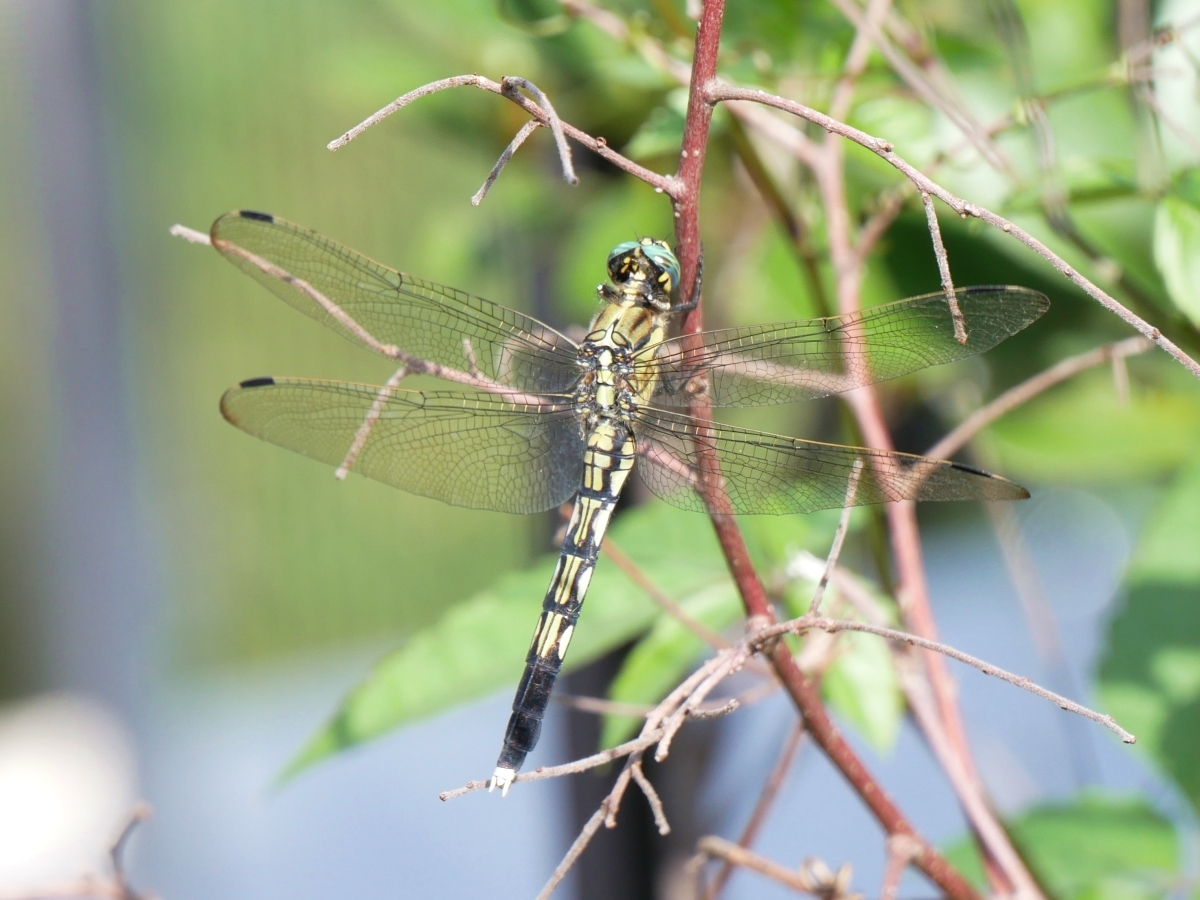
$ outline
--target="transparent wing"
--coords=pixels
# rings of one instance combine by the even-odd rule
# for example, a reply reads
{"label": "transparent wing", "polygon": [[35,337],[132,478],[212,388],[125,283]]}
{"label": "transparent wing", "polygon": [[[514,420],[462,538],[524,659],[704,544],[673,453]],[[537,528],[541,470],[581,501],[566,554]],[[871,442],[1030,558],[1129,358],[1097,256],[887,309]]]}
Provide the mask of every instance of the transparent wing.
{"label": "transparent wing", "polygon": [[464,371],[476,371],[488,378],[525,391],[554,393],[568,390],[579,376],[574,343],[558,332],[531,317],[467,293],[416,278],[380,264],[312,230],[261,212],[235,211],[218,218],[210,230],[214,246],[233,263],[297,309],[352,340],[380,353],[390,346],[412,356]]}
{"label": "transparent wing", "polygon": [[220,409],[227,420],[247,433],[329,464],[354,471],[406,491],[460,506],[514,513],[531,513],[553,508],[569,499],[581,485],[584,442],[575,412],[547,397],[547,406],[517,405],[487,393],[415,392],[361,384],[295,379],[262,378],[248,381],[224,393]]}
{"label": "transparent wing", "polygon": [[1017,286],[957,288],[955,293],[961,315],[959,337],[965,329],[965,344],[956,339],[955,316],[944,292],[910,298],[851,315],[705,332],[691,339],[701,341],[699,349],[689,350],[684,336],[671,339],[646,352],[639,365],[658,368],[660,379],[655,400],[662,406],[685,406],[705,384],[712,404],[721,407],[759,406],[806,400],[901,376],[925,367],[942,364],[982,353],[1031,324],[1049,308],[1045,295]]}
{"label": "transparent wing", "polygon": [[1003,478],[955,463],[904,454],[815,442],[715,424],[667,411],[641,410],[634,421],[639,451],[638,470],[651,491],[676,507],[703,512],[707,508],[695,488],[701,467],[701,447],[714,450],[733,513],[743,514],[784,514],[844,507],[850,482],[858,469],[853,506],[901,500],[1011,500],[1029,497],[1027,490]]}

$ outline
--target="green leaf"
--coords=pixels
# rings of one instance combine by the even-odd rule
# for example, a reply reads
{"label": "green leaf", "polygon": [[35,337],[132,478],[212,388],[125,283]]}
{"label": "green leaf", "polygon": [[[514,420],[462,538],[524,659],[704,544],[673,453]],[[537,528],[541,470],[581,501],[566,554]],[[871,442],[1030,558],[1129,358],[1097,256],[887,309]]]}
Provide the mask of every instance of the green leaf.
{"label": "green leaf", "polygon": [[[1143,799],[1088,793],[1067,802],[1043,805],[1007,823],[1013,841],[1041,885],[1054,900],[1135,900],[1167,896],[1179,871],[1179,841],[1171,825]],[[984,883],[975,842],[965,839],[946,851],[949,859],[982,888]]]}
{"label": "green leaf", "polygon": [[1147,519],[1130,567],[1128,579],[1132,581],[1166,581],[1187,584],[1200,584],[1200,480],[1200,457],[1183,470],[1163,496],[1157,508]]}
{"label": "green leaf", "polygon": [[1102,482],[1144,480],[1173,471],[1191,459],[1200,443],[1200,404],[1194,390],[1175,392],[1139,388],[1124,406],[1119,402],[1108,369],[1096,369],[1054,389],[993,424],[989,431],[1002,458],[1001,471],[1018,480],[1050,482]]}
{"label": "green leaf", "polygon": [[[656,704],[682,680],[707,645],[676,618],[664,613],[628,655],[609,689],[609,698],[615,701],[639,704]],[[743,615],[740,600],[731,581],[724,579],[719,583],[712,585],[681,601],[680,605],[693,618],[718,633]],[[640,718],[621,715],[606,715],[603,720],[600,740],[601,748],[616,746],[629,738],[642,722]]]}
{"label": "green leaf", "polygon": [[678,155],[682,144],[687,100],[686,91],[681,89],[670,92],[663,105],[654,108],[625,147],[624,152],[631,158],[644,161],[658,156]]}
{"label": "green leaf", "polygon": [[[451,609],[439,622],[415,635],[405,646],[384,658],[344,700],[332,718],[285,767],[279,781],[284,782],[320,760],[374,738],[404,724],[515,683],[521,674],[530,639],[557,556],[547,554],[528,570],[503,576],[495,585]],[[678,597],[692,593],[724,576],[725,569],[708,518],[655,503],[617,517],[610,536],[660,587]],[[659,610],[650,599],[608,561],[600,559],[565,668],[569,670],[587,664],[642,632],[653,622]]]}
{"label": "green leaf", "polygon": [[1200,208],[1177,196],[1168,195],[1159,202],[1155,217],[1154,240],[1154,259],[1172,300],[1194,325],[1200,326]]}
{"label": "green leaf", "polygon": [[878,636],[856,632],[845,632],[838,635],[840,654],[826,673],[822,683],[823,695],[835,711],[860,733],[878,753],[886,753],[894,746],[904,714],[904,702],[886,642]]}
{"label": "green leaf", "polygon": [[1200,659],[1200,461],[1179,476],[1148,521],[1130,569],[1128,593],[1123,608],[1110,622],[1106,653],[1100,668],[1100,692],[1108,711],[1138,738],[1137,748],[1178,784],[1196,810],[1200,811]]}

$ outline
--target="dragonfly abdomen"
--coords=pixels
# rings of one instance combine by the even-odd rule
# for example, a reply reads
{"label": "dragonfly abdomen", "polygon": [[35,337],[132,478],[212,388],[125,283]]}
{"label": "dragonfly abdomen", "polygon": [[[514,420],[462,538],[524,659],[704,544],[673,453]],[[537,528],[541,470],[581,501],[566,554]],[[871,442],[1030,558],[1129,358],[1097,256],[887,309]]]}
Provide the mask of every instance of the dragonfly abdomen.
{"label": "dragonfly abdomen", "polygon": [[491,786],[506,791],[527,756],[537,743],[545,711],[575,628],[607,526],[635,460],[636,444],[631,431],[615,420],[603,418],[588,433],[583,478],[561,548],[561,554],[550,583],[527,655],[525,671],[518,687]]}

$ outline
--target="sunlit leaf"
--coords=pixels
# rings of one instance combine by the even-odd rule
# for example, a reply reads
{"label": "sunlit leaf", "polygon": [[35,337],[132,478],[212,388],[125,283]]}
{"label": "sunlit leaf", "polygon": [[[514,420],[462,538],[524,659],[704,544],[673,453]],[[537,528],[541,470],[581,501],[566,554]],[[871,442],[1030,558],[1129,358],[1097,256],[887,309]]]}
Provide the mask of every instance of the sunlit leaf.
{"label": "sunlit leaf", "polygon": [[839,655],[824,677],[822,687],[827,703],[878,752],[886,753],[894,746],[903,717],[905,706],[890,653],[884,640],[874,635],[852,632],[839,634]]}
{"label": "sunlit leaf", "polygon": [[1002,459],[1002,471],[1011,477],[1034,482],[1081,482],[1143,480],[1170,472],[1192,457],[1200,441],[1200,397],[1194,389],[1180,393],[1136,388],[1127,404],[1121,405],[1108,370],[1100,369],[1084,374],[1038,398],[995,423],[990,430]]}
{"label": "sunlit leaf", "polygon": [[[618,702],[653,705],[660,701],[685,677],[694,662],[704,653],[706,644],[673,615],[661,614],[654,626],[638,643],[626,657],[618,674],[610,686],[609,698]],[[719,633],[742,616],[742,608],[734,586],[726,577],[721,581],[682,600],[680,604],[688,615],[713,631]],[[641,724],[642,719],[621,715],[605,715],[602,726],[601,747],[610,747],[627,740]]]}
{"label": "sunlit leaf", "polygon": [[682,145],[683,131],[687,101],[686,91],[676,90],[669,93],[664,104],[652,110],[628,144],[624,147],[624,152],[633,159],[645,160],[660,156],[677,155]]}
{"label": "sunlit leaf", "polygon": [[1138,737],[1137,747],[1179,785],[1196,809],[1200,810],[1200,669],[1200,461],[1181,474],[1149,518],[1130,570],[1128,592],[1121,610],[1110,623],[1106,652],[1100,667],[1100,690],[1107,710]]}
{"label": "sunlit leaf", "polygon": [[1155,218],[1154,239],[1154,254],[1155,262],[1165,282],[1171,299],[1193,324],[1200,325],[1200,208],[1178,196],[1168,195],[1159,202]]}
{"label": "sunlit leaf", "polygon": [[[1179,874],[1179,841],[1171,825],[1143,799],[1088,793],[1065,803],[1048,804],[1030,811],[1006,824],[1014,842],[1048,896],[1061,900],[1145,900],[1167,896]],[[964,839],[949,850],[947,856],[982,889],[985,885],[975,843]]]}

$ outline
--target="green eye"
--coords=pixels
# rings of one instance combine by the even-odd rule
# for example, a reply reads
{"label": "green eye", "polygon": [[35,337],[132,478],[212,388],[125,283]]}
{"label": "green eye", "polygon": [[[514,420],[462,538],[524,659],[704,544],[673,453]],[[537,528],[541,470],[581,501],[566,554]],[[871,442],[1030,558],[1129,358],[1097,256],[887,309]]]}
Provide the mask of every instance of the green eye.
{"label": "green eye", "polygon": [[680,281],[680,265],[676,256],[666,245],[660,242],[655,243],[642,247],[643,251],[652,262],[670,278],[669,289],[673,289]]}

